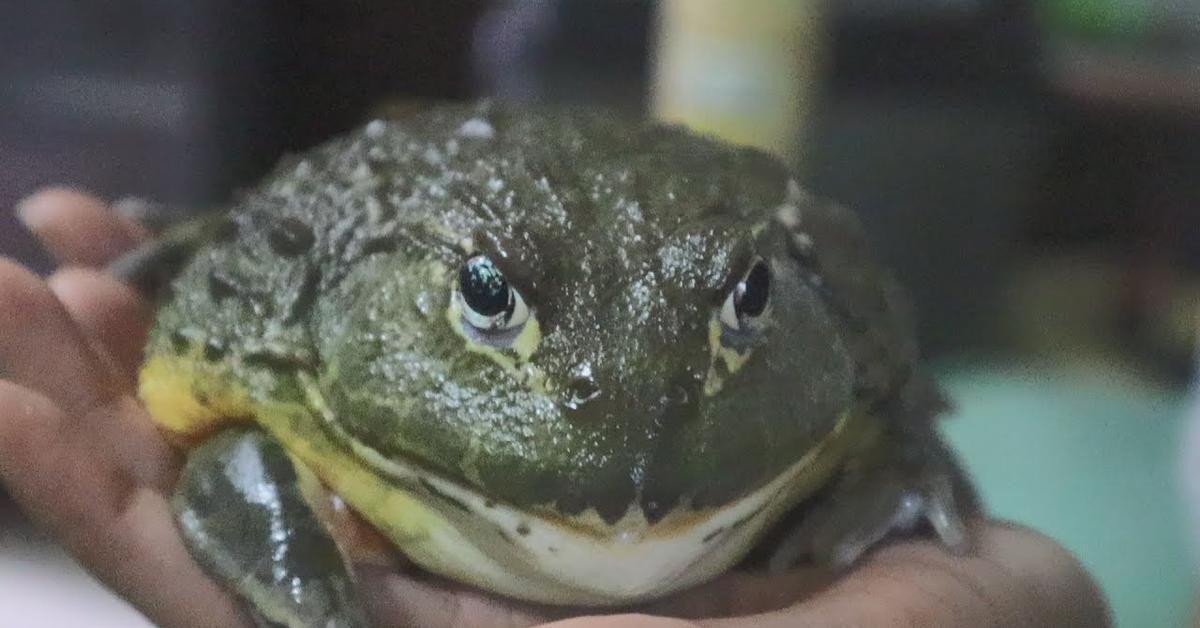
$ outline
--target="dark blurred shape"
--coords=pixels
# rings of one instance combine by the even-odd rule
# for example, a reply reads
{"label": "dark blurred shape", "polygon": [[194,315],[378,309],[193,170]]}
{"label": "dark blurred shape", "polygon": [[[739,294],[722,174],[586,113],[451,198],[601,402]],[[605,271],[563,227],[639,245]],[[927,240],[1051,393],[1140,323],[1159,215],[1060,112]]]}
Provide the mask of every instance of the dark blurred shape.
{"label": "dark blurred shape", "polygon": [[1143,40],[1115,45],[1095,40],[1058,41],[1047,56],[1047,81],[1051,93],[1053,130],[1050,154],[1053,158],[1039,184],[1042,194],[1027,216],[1025,239],[1033,250],[1072,249],[1104,253],[1121,264],[1120,309],[1111,316],[1110,330],[1124,349],[1174,381],[1183,381],[1194,368],[1193,353],[1200,331],[1200,175],[1200,29],[1200,24],[1191,24],[1190,30],[1174,25],[1145,29]]}
{"label": "dark blurred shape", "polygon": [[848,0],[829,7],[836,27],[829,80],[834,92],[897,91],[904,93],[950,94],[988,100],[1031,100],[1031,86],[1037,82],[1040,40],[1029,1],[1014,0]]}
{"label": "dark blurred shape", "polygon": [[[355,0],[340,2],[118,0],[99,4],[82,0],[49,0],[6,6],[0,14],[0,152],[0,207],[11,207],[16,200],[44,184],[66,184],[85,188],[108,198],[141,194],[164,202],[194,206],[226,199],[234,188],[252,183],[285,152],[302,149],[360,121],[375,103],[391,96],[450,98],[466,96],[469,84],[467,53],[479,2],[413,3]],[[46,260],[22,238],[8,212],[0,220],[0,250],[46,268]]]}
{"label": "dark blurred shape", "polygon": [[1045,147],[1046,125],[1039,78],[1039,41],[1035,24],[1026,3],[994,0],[898,3],[859,1],[835,5],[828,93],[815,112],[805,180],[819,193],[858,209],[883,256],[915,298],[924,352],[934,355],[993,346],[997,341],[998,309],[1021,226],[1019,220],[1033,201],[1035,179]]}
{"label": "dark blurred shape", "polygon": [[611,3],[599,3],[587,0],[566,0],[544,1],[507,0],[493,3],[479,21],[475,29],[473,60],[480,91],[506,101],[518,103],[561,103],[612,107],[640,112],[645,106],[655,3],[649,0],[633,0]]}

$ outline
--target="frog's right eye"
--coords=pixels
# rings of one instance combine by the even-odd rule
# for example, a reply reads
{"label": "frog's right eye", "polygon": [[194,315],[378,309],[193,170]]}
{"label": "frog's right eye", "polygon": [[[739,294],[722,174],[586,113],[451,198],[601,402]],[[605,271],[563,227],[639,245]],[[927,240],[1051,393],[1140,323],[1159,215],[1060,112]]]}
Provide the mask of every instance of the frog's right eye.
{"label": "frog's right eye", "polygon": [[459,272],[458,291],[465,322],[480,332],[495,332],[514,329],[524,324],[529,316],[529,309],[519,292],[512,288],[500,270],[490,258],[484,255],[478,255],[468,260]]}
{"label": "frog's right eye", "polygon": [[726,329],[733,331],[741,331],[750,326],[765,314],[769,306],[770,286],[770,272],[765,261],[758,259],[743,279],[728,293],[719,314],[719,319]]}

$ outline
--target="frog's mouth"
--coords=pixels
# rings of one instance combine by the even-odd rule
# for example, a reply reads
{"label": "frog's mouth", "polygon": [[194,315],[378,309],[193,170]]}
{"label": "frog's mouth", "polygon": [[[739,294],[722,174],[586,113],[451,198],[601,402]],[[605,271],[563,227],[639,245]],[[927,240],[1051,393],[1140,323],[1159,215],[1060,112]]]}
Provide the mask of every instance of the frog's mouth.
{"label": "frog's mouth", "polygon": [[[840,417],[834,429],[808,454],[761,488],[735,501],[716,508],[696,509],[681,506],[650,523],[635,500],[623,518],[609,525],[591,508],[580,515],[565,515],[550,508],[524,509],[496,500],[460,482],[433,473],[417,464],[388,458],[343,431],[335,421],[325,420],[320,428],[330,449],[317,453],[325,482],[411,559],[427,569],[518,598],[560,604],[617,604],[655,597],[697,584],[719,574],[740,559],[771,523],[826,482],[844,456],[858,413],[847,412]],[[305,449],[322,446],[314,434],[278,434],[295,445],[303,458]],[[320,399],[309,399],[314,408],[321,408]]]}
{"label": "frog's mouth", "polygon": [[[388,458],[342,431],[312,381],[306,381],[306,402],[252,402],[243,393],[220,393],[229,378],[213,376],[180,384],[179,379],[198,375],[171,358],[144,372],[142,393],[152,411],[186,421],[179,433],[205,428],[220,417],[254,416],[333,491],[412,560],[428,570],[516,598],[556,604],[612,605],[660,596],[705,581],[738,561],[773,521],[827,482],[860,432],[866,415],[859,411],[844,412],[831,432],[801,459],[758,490],[718,508],[694,509],[681,506],[652,523],[633,504],[622,519],[608,525],[593,509],[572,517],[547,508],[534,511],[506,504],[455,480],[437,475],[417,464]],[[201,407],[189,392],[211,384],[219,407]]]}

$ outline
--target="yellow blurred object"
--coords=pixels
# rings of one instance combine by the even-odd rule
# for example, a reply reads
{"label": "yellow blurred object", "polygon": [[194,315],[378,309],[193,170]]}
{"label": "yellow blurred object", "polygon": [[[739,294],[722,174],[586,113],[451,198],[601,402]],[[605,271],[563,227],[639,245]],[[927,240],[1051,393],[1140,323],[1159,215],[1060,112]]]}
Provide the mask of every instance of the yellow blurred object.
{"label": "yellow blurred object", "polygon": [[693,128],[734,142],[761,147],[795,164],[802,158],[800,143],[806,118],[813,100],[824,37],[822,26],[823,3],[819,0],[664,0],[660,6],[653,97],[654,114],[660,119],[687,124]]}

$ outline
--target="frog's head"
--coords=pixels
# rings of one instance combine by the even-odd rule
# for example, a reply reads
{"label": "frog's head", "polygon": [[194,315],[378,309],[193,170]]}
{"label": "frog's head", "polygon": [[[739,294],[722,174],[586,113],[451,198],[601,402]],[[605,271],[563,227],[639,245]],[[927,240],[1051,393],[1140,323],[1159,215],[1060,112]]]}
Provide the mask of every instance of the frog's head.
{"label": "frog's head", "polygon": [[803,201],[778,162],[760,153],[727,146],[668,126],[624,126],[604,118],[504,118],[496,114],[485,120],[435,118],[418,131],[405,126],[379,138],[380,145],[438,150],[440,159],[410,159],[395,200],[420,209],[403,227],[409,248],[371,258],[349,277],[345,303],[351,332],[329,346],[335,376],[326,377],[331,399],[351,434],[385,456],[430,468],[495,498],[551,515],[574,516],[610,524],[628,515],[656,521],[674,511],[716,506],[749,494],[801,461],[831,430],[850,401],[853,372],[835,315],[823,299],[815,270],[802,264],[787,224]]}

